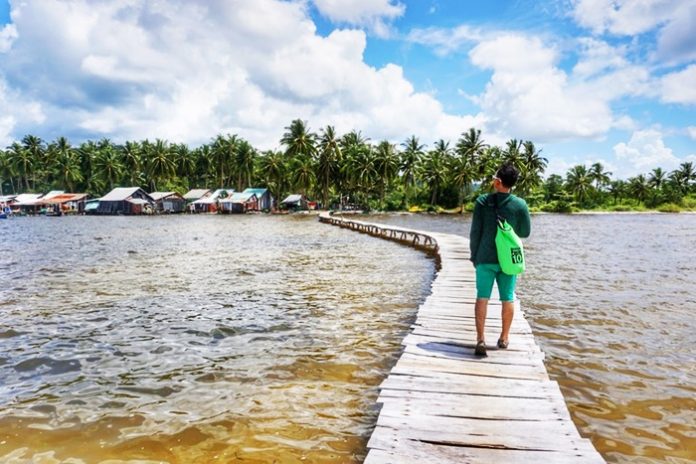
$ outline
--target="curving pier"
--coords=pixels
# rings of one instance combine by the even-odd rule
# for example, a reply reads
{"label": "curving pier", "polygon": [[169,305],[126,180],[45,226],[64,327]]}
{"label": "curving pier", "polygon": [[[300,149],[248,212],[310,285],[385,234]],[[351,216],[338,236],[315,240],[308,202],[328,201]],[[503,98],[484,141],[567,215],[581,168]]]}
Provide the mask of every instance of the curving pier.
{"label": "curving pier", "polygon": [[469,259],[468,239],[455,235],[426,232],[348,219],[322,214],[319,221],[437,252],[441,267],[432,285],[432,293],[420,306],[411,332],[403,341],[403,353],[380,388],[378,402],[383,405],[368,445],[369,452],[364,462],[370,464],[514,463],[518,464],[546,462],[556,464],[605,463],[589,440],[581,437],[572,421],[557,383],[549,378],[543,363],[544,355],[536,344],[530,327],[518,305],[511,331],[509,350],[498,350],[489,342],[497,340],[501,325],[500,303],[490,302],[486,327],[489,344],[487,358],[478,358],[473,355],[476,340],[474,314],[475,290],[475,273]]}

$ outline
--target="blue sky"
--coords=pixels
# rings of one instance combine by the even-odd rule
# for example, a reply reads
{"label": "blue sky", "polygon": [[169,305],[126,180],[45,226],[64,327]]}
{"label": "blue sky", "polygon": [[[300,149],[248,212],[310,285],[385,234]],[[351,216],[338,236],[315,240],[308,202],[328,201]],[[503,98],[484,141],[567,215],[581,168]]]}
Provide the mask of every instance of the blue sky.
{"label": "blue sky", "polygon": [[219,133],[237,133],[261,149],[278,149],[280,136],[292,119],[301,118],[315,131],[331,123],[340,134],[355,128],[374,141],[386,139],[398,144],[413,134],[429,147],[440,138],[454,142],[469,126],[481,129],[485,142],[501,145],[510,138],[532,140],[549,160],[548,173],[562,173],[575,164],[601,162],[618,177],[629,177],[660,166],[669,171],[685,161],[696,161],[696,5],[690,0],[524,0],[479,2],[460,0],[211,0],[207,2],[127,0],[66,0],[51,2],[0,1],[0,148],[30,133],[49,141],[65,134],[75,145],[87,139],[135,140],[161,138],[197,146]]}

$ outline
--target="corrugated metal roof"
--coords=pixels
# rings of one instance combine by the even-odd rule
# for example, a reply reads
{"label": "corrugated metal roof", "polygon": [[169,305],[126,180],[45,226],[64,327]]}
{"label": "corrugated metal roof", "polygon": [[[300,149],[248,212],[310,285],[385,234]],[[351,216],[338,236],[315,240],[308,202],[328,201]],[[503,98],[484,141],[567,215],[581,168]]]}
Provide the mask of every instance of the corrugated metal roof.
{"label": "corrugated metal roof", "polygon": [[196,200],[201,198],[205,195],[211,192],[210,191],[209,189],[192,189],[183,196],[184,199],[191,200]]}
{"label": "corrugated metal roof", "polygon": [[153,200],[158,201],[164,198],[170,197],[171,196],[175,196],[181,199],[183,197],[176,192],[152,192],[154,193],[150,193],[150,196]]}
{"label": "corrugated metal roof", "polygon": [[40,203],[45,204],[51,204],[64,203],[72,201],[78,201],[83,199],[87,197],[87,194],[83,193],[75,194],[77,193],[65,193],[56,195],[48,199],[41,198]]}
{"label": "corrugated metal roof", "polygon": [[28,206],[35,205],[39,200],[42,194],[30,194],[24,193],[26,194],[21,194],[16,197],[14,201],[14,206]]}
{"label": "corrugated metal roof", "polygon": [[119,187],[115,188],[105,196],[101,198],[101,201],[124,201],[135,193],[141,189],[138,187]]}
{"label": "corrugated metal roof", "polygon": [[248,188],[243,191],[243,193],[253,193],[257,195],[257,197],[260,197],[264,195],[268,190],[269,189],[263,188]]}
{"label": "corrugated metal roof", "polygon": [[240,203],[249,201],[252,198],[256,197],[256,193],[249,193],[245,192],[238,192],[234,193],[229,197],[219,201],[223,202]]}
{"label": "corrugated metal roof", "polygon": [[303,199],[302,195],[298,194],[293,194],[291,195],[290,195],[283,200],[282,203],[293,203],[301,201]]}
{"label": "corrugated metal roof", "polygon": [[59,195],[64,194],[65,192],[61,190],[54,190],[56,191],[51,191],[46,194],[42,196],[42,200],[47,200]]}

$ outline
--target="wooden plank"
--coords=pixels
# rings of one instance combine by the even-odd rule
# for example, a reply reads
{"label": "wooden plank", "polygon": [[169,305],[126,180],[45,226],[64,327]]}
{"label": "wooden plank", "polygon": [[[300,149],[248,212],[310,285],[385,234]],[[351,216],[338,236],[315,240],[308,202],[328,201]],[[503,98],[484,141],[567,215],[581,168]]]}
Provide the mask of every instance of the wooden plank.
{"label": "wooden plank", "polygon": [[557,464],[599,464],[604,462],[596,452],[582,450],[552,451],[518,450],[454,446],[436,442],[432,443],[395,436],[382,434],[378,428],[373,432],[374,439],[367,444],[370,450],[363,464],[433,464],[456,463],[479,464],[538,464],[542,463]]}
{"label": "wooden plank", "polygon": [[[540,421],[569,420],[569,414],[562,398],[539,399],[499,397],[495,399],[443,393],[421,392],[408,392],[400,390],[382,390],[377,401],[383,405],[382,411],[386,414],[399,417],[428,415],[492,420],[519,421],[529,420]],[[498,424],[501,434],[505,429],[505,424]]]}
{"label": "wooden plank", "polygon": [[498,364],[491,362],[481,362],[477,360],[461,360],[439,359],[432,357],[420,356],[409,353],[404,353],[393,368],[391,372],[402,374],[408,374],[412,372],[438,372],[464,374],[479,376],[517,379],[548,380],[548,375],[543,367],[531,366],[517,366],[513,364]]}
{"label": "wooden plank", "polygon": [[508,423],[506,433],[501,435],[501,426],[497,421],[463,418],[448,418],[424,415],[418,417],[415,422],[412,417],[392,417],[387,414],[381,414],[377,425],[395,430],[403,437],[428,441],[437,441],[455,445],[528,450],[564,451],[570,448],[581,449],[587,446],[585,441],[577,432],[574,426],[564,421],[517,421]]}
{"label": "wooden plank", "polygon": [[558,385],[555,381],[533,381],[521,379],[505,379],[489,377],[477,377],[455,374],[451,375],[439,374],[433,377],[392,374],[380,384],[380,389],[403,390],[417,392],[449,392],[456,394],[486,396],[502,396],[526,398],[536,398],[541,399],[561,395]]}
{"label": "wooden plank", "polygon": [[[442,359],[463,359],[480,361],[480,358],[474,355],[473,349],[472,345],[464,346],[460,344],[456,344],[449,340],[437,341],[416,335],[411,334],[406,337],[402,343],[405,347],[403,352],[423,356],[430,356]],[[514,350],[512,349],[502,350],[495,348],[490,349],[496,353],[491,352],[489,356],[496,355],[495,363],[504,364],[529,365],[539,367],[545,355],[540,351],[533,352],[526,350]]]}

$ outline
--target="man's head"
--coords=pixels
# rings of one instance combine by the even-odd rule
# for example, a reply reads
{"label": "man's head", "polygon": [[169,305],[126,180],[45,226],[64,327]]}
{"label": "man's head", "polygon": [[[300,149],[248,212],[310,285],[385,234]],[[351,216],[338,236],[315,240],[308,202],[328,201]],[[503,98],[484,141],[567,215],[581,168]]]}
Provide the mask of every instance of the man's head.
{"label": "man's head", "polygon": [[496,180],[500,182],[503,188],[508,189],[512,188],[518,180],[519,176],[519,171],[511,164],[505,164],[499,168],[494,177],[494,181]]}

